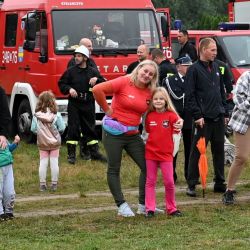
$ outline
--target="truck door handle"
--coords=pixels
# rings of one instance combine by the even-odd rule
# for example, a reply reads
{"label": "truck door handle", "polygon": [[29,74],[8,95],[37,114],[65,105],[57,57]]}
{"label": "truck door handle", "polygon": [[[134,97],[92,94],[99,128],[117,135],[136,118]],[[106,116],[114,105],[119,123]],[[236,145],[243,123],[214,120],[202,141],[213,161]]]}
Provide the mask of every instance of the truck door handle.
{"label": "truck door handle", "polygon": [[26,67],[20,67],[17,69],[22,70],[29,71],[30,69],[30,67],[28,66],[24,66]]}
{"label": "truck door handle", "polygon": [[0,65],[0,70],[5,70],[6,68],[6,66],[2,65],[1,67]]}

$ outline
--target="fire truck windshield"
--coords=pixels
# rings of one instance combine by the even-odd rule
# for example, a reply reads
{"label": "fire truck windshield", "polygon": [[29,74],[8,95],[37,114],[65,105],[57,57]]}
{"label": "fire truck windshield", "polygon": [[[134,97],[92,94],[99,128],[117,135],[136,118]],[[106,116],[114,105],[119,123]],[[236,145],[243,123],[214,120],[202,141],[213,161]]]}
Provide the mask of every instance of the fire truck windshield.
{"label": "fire truck windshield", "polygon": [[225,54],[226,53],[228,53],[229,57],[231,60],[230,64],[234,67],[245,67],[250,65],[250,35],[243,35],[241,36],[228,36],[222,37],[222,41],[225,45],[224,48],[226,48]]}
{"label": "fire truck windshield", "polygon": [[111,51],[116,52],[121,54],[121,50],[128,51],[132,50],[136,51],[139,44],[146,44],[150,47],[160,47],[160,40],[155,17],[154,12],[150,10],[67,10],[61,11],[57,10],[52,12],[52,17],[54,37],[54,45],[56,53],[71,54],[73,50],[77,47],[81,38],[86,37],[92,40],[95,53],[99,51],[103,53]]}

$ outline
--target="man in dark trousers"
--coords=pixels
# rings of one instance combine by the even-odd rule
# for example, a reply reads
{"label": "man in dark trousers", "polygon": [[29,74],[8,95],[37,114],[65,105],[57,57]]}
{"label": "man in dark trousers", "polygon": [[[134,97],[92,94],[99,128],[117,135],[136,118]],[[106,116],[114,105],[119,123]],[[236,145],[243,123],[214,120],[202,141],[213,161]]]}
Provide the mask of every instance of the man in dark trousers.
{"label": "man in dark trousers", "polygon": [[11,122],[11,118],[9,110],[7,98],[4,90],[1,86],[0,88],[0,106],[1,110],[0,115],[0,148],[4,149],[7,145],[7,138],[9,134],[9,129]]}
{"label": "man in dark trousers", "polygon": [[171,63],[168,59],[166,59],[161,49],[156,48],[151,51],[151,56],[153,61],[156,62],[159,67],[159,85],[162,86],[162,82],[164,78],[168,77],[177,73],[177,71],[175,65]]}
{"label": "man in dark trousers", "polygon": [[198,58],[197,51],[194,45],[190,42],[189,41],[188,33],[187,30],[180,30],[178,35],[177,37],[178,41],[181,46],[181,48],[179,52],[179,56],[177,57],[181,57],[184,56],[189,55],[189,56],[192,60],[192,62],[196,61]]}
{"label": "man in dark trousers", "polygon": [[65,95],[69,95],[68,110],[68,133],[67,137],[68,161],[71,164],[75,164],[76,158],[76,146],[80,138],[79,127],[82,133],[86,137],[91,159],[106,162],[106,159],[99,151],[97,136],[95,132],[95,101],[92,92],[92,87],[97,83],[104,81],[99,72],[95,69],[87,65],[87,63],[89,56],[89,50],[83,45],[76,49],[74,53],[76,65],[67,69],[61,77],[58,83],[60,91]]}
{"label": "man in dark trousers", "polygon": [[[185,105],[186,97],[185,95],[186,91],[186,86],[185,88],[186,82],[186,73],[192,62],[191,58],[188,56],[183,56],[185,57],[180,57],[175,60],[176,66],[178,72],[174,75],[170,76],[163,81],[163,87],[165,87],[168,92],[175,107],[177,111],[180,116],[184,121],[183,125],[182,132],[184,147],[184,154],[185,158],[184,169],[184,174],[186,181],[188,174],[188,167],[192,135],[192,117],[190,112]],[[174,181],[176,182],[177,178],[176,169],[177,153],[174,158],[173,164],[174,170]]]}
{"label": "man in dark trousers", "polygon": [[150,52],[148,46],[145,44],[141,44],[143,45],[139,45],[137,49],[137,54],[138,60],[134,62],[133,62],[129,65],[127,69],[126,74],[128,74],[132,73],[132,72],[138,65],[138,64],[144,60],[148,59],[149,53]]}
{"label": "man in dark trousers", "polygon": [[188,172],[188,186],[186,194],[195,198],[196,194],[195,188],[199,181],[199,176],[198,163],[200,156],[200,154],[196,146],[199,139],[203,136],[205,137],[206,144],[210,141],[213,160],[214,172],[214,192],[225,192],[226,189],[224,173],[224,143],[225,125],[228,121],[228,113],[223,80],[218,64],[214,62],[217,52],[217,47],[215,41],[211,38],[205,38],[200,41],[199,47],[200,55],[200,59],[190,67],[187,73],[187,100],[188,110],[191,110],[194,123],[192,144],[189,161]]}
{"label": "man in dark trousers", "polygon": [[[83,160],[88,160],[91,158],[89,150],[89,148],[87,145],[87,139],[85,135],[81,134],[80,137],[80,144],[79,142],[80,150],[80,155]],[[91,54],[93,50],[93,45],[91,40],[87,38],[82,38],[79,43],[79,46],[83,45],[84,46],[89,50],[89,56],[91,56]],[[95,62],[91,57],[89,57],[87,61],[87,65],[94,68],[98,71],[99,71]],[[73,56],[68,63],[67,68],[69,68],[76,65],[75,56]]]}

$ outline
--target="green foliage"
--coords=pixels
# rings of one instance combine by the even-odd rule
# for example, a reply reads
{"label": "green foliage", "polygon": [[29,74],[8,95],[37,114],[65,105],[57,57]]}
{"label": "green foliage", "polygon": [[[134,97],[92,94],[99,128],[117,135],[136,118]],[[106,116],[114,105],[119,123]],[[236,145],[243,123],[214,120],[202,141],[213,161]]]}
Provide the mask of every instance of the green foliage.
{"label": "green foliage", "polygon": [[[157,9],[157,7],[166,7],[170,8],[170,11],[172,22],[177,19],[182,20],[183,24],[183,28],[188,29],[217,29],[218,21],[222,20],[223,21],[228,21],[227,12],[227,8],[228,0],[194,0],[190,1],[184,0],[153,0],[154,5]],[[209,18],[204,23],[200,20],[204,18],[205,15]]]}

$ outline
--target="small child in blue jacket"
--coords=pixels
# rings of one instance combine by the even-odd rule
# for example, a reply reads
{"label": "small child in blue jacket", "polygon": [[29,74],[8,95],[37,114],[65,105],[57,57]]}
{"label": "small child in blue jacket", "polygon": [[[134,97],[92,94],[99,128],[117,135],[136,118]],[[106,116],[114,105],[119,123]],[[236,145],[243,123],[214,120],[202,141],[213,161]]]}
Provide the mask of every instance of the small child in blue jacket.
{"label": "small child in blue jacket", "polygon": [[13,158],[12,153],[16,148],[20,140],[20,136],[16,135],[12,144],[8,143],[7,147],[5,148],[0,148],[0,221],[3,221],[14,218],[13,212],[15,197],[14,181],[13,168]]}

